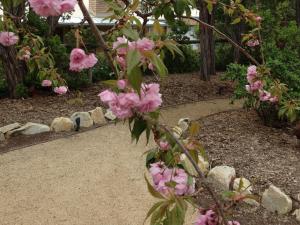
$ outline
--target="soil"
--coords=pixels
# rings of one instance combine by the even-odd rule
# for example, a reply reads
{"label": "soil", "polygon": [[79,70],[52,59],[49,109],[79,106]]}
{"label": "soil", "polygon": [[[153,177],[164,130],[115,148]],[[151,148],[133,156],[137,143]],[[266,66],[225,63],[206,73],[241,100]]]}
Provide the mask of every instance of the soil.
{"label": "soil", "polygon": [[[210,116],[200,120],[202,125],[202,131],[199,137],[204,145],[213,166],[220,165],[227,165],[236,168],[237,177],[244,177],[248,179],[253,183],[254,193],[261,195],[266,188],[271,184],[275,185],[287,194],[295,199],[300,193],[300,150],[297,146],[295,139],[289,130],[276,129],[264,126],[258,117],[255,112],[242,110],[226,112]],[[243,224],[248,225],[294,225],[299,224],[292,215],[284,216],[280,216],[268,212],[260,207],[259,209],[252,206],[243,206],[233,213],[234,217]],[[298,199],[298,203],[293,205],[295,209],[300,207]]]}
{"label": "soil", "polygon": [[[73,113],[79,111],[87,111],[101,105],[98,95],[101,91],[107,88],[102,82],[91,86],[80,91],[73,91],[67,95],[61,96],[44,92],[27,99],[21,99],[17,100],[11,99],[0,99],[0,127],[16,122],[22,123],[31,122],[43,123],[49,125],[55,117],[59,117],[64,116],[69,117]],[[185,103],[203,100],[223,97],[227,97],[233,92],[232,83],[221,81],[218,76],[212,78],[211,82],[205,82],[200,80],[198,74],[177,74],[175,75],[171,75],[161,81],[161,92],[163,96],[164,107]],[[154,77],[146,77],[147,82],[153,81]]]}

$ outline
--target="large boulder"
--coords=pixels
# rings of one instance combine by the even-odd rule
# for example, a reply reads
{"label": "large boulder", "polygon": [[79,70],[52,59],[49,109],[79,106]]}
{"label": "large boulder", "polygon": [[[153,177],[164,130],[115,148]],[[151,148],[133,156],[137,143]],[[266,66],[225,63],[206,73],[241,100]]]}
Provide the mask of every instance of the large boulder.
{"label": "large boulder", "polygon": [[8,137],[9,136],[20,134],[27,135],[33,135],[48,132],[50,131],[50,127],[46,125],[42,124],[35,123],[29,122],[23,126],[17,129],[12,130],[8,132],[7,133]]}
{"label": "large boulder", "polygon": [[216,188],[224,191],[227,190],[229,190],[229,188],[231,181],[235,178],[236,174],[235,169],[231,167],[227,166],[217,166],[215,167],[209,171],[208,176],[208,181],[212,183]]}
{"label": "large boulder", "polygon": [[292,209],[292,201],[290,197],[288,196],[277,187],[276,187],[272,185],[267,189],[265,190],[262,196],[262,202],[261,202],[263,207],[272,212],[276,212],[279,214],[285,214],[291,211]]}
{"label": "large boulder", "polygon": [[19,123],[12,123],[14,124],[10,124],[0,128],[0,132],[4,134],[6,134],[6,133],[15,129],[17,129],[21,127],[21,124]]}
{"label": "large boulder", "polygon": [[51,126],[51,130],[56,131],[54,132],[59,132],[70,131],[74,128],[74,124],[72,120],[68,118],[64,117],[58,117],[60,118],[55,118],[52,123]]}
{"label": "large boulder", "polygon": [[75,112],[71,117],[72,122],[73,120],[74,125],[76,125],[76,119],[79,118],[80,118],[80,127],[84,127],[87,128],[93,126],[93,120],[88,112]]}
{"label": "large boulder", "polygon": [[106,120],[104,116],[103,111],[101,107],[97,107],[96,109],[89,111],[91,117],[95,125],[96,124],[105,124],[106,122]]}

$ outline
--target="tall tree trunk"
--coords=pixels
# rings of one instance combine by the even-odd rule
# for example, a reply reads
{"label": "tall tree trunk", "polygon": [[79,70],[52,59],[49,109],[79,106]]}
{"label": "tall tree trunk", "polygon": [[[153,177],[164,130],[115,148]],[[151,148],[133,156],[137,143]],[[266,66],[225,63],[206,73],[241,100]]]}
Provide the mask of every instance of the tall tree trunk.
{"label": "tall tree trunk", "polygon": [[[2,60],[3,67],[6,80],[8,85],[9,93],[10,97],[13,98],[19,97],[17,95],[17,89],[18,85],[22,85],[26,72],[26,66],[24,62],[17,59],[17,51],[15,46],[5,47],[0,44],[0,60]],[[16,27],[19,28],[21,25],[22,21],[25,11],[25,1],[23,1],[15,8],[12,2],[8,5],[4,5],[4,24],[6,19],[11,17],[9,14],[14,15],[14,18],[12,18]],[[5,12],[10,12],[7,16]]]}
{"label": "tall tree trunk", "polygon": [[5,75],[8,86],[9,92],[10,97],[13,98],[19,97],[17,95],[17,89],[18,85],[23,84],[23,80],[26,72],[24,65],[17,58],[17,52],[14,46],[9,47],[5,47],[1,45],[0,46],[0,58],[2,61]]}
{"label": "tall tree trunk", "polygon": [[[216,74],[215,63],[215,46],[213,32],[212,30],[200,24],[200,36],[201,62],[201,68],[200,73],[201,79],[206,81],[210,80],[210,76]],[[214,25],[214,9],[211,14],[209,12],[207,8],[207,5],[205,1],[199,0],[199,5],[198,3],[199,11],[199,19],[211,25]]]}
{"label": "tall tree trunk", "polygon": [[48,36],[49,34],[49,36],[53,35],[58,25],[58,24],[60,17],[61,16],[50,16],[47,18],[47,22],[49,26]]}
{"label": "tall tree trunk", "polygon": [[[242,34],[244,30],[244,24],[240,23],[238,24],[236,24],[233,29],[235,30],[233,30],[233,34],[232,36],[234,41],[241,46],[242,42]],[[239,53],[241,53],[239,49],[238,48],[234,48],[233,56],[234,58],[234,62],[236,63],[240,63],[241,54]]]}
{"label": "tall tree trunk", "polygon": [[300,0],[296,0],[296,19],[298,27],[300,27]]}

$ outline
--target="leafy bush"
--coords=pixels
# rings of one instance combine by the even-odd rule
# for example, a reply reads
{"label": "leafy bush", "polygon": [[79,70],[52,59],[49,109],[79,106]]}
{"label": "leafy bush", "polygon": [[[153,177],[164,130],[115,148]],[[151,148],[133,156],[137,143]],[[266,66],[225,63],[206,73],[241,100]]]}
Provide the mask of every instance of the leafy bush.
{"label": "leafy bush", "polygon": [[185,73],[199,71],[200,67],[200,57],[198,52],[192,49],[192,47],[188,45],[182,45],[179,47],[182,52],[184,56],[184,58],[181,56],[177,54],[173,57],[172,53],[168,51],[166,51],[164,60],[165,64],[168,69],[169,73]]}
{"label": "leafy bush", "polygon": [[3,66],[1,62],[0,63],[0,97],[6,96],[8,93],[8,88],[7,83],[4,76]]}
{"label": "leafy bush", "polygon": [[216,65],[216,69],[219,71],[225,71],[227,66],[228,65],[233,62],[233,49],[230,43],[221,43],[217,42],[215,46]]}
{"label": "leafy bush", "polygon": [[113,77],[113,74],[111,69],[104,54],[100,53],[101,54],[97,54],[98,62],[94,68],[92,70],[93,78],[93,82],[101,81],[104,80],[108,80],[115,79],[117,78]]}

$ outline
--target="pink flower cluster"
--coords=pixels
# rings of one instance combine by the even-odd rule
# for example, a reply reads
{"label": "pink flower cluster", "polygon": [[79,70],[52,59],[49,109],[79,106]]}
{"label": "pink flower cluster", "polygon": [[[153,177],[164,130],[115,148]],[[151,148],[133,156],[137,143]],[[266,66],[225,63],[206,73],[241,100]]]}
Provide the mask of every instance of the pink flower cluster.
{"label": "pink flower cluster", "polygon": [[[194,225],[218,225],[219,223],[218,217],[216,213],[212,210],[208,210],[204,212],[206,213],[201,213],[198,218]],[[239,225],[241,224],[237,221],[228,221],[227,225]]]}
{"label": "pink flower cluster", "polygon": [[13,32],[9,32],[3,31],[4,32],[0,32],[0,44],[2,44],[4,46],[9,46],[14,45],[19,41],[19,37],[14,33]]}
{"label": "pink flower cluster", "polygon": [[60,87],[56,87],[54,88],[54,92],[60,95],[66,94],[68,90],[68,87],[64,86],[58,86]]}
{"label": "pink flower cluster", "polygon": [[159,146],[160,150],[165,151],[169,150],[170,148],[170,143],[169,145],[168,141],[164,140],[160,140],[159,142]]}
{"label": "pink flower cluster", "polygon": [[97,62],[98,60],[95,55],[94,53],[87,55],[85,52],[85,51],[79,48],[74,48],[76,49],[73,49],[70,55],[70,70],[73,71],[79,72],[83,70],[84,69],[92,68]]}
{"label": "pink flower cluster", "polygon": [[250,40],[246,43],[248,47],[254,47],[259,45],[261,43],[256,39],[254,40]]}
{"label": "pink flower cluster", "polygon": [[52,81],[50,80],[43,80],[41,84],[42,87],[51,87],[52,85]]}
{"label": "pink flower cluster", "polygon": [[268,101],[272,103],[274,103],[278,102],[278,97],[276,96],[272,96],[271,93],[263,89],[264,88],[264,84],[263,83],[258,77],[257,70],[256,66],[253,65],[248,67],[247,76],[247,80],[249,84],[245,86],[247,92],[252,93],[258,92],[260,101]]}
{"label": "pink flower cluster", "polygon": [[[160,106],[162,102],[161,95],[159,92],[159,84],[152,83],[150,84],[142,84],[141,92],[140,96],[131,89],[127,92],[123,93],[123,92],[118,94],[110,90],[106,90],[102,92],[98,95],[100,97],[101,101],[108,105],[111,111],[120,119],[126,119],[132,117],[135,112],[145,113],[154,111]],[[118,87],[122,90],[126,88],[127,82],[124,80],[118,82]]]}
{"label": "pink flower cluster", "polygon": [[36,14],[47,17],[50,16],[58,16],[66,12],[68,12],[73,11],[75,6],[77,2],[77,0],[29,0],[30,5]]}
{"label": "pink flower cluster", "polygon": [[[185,195],[190,195],[194,193],[195,191],[195,185],[194,180],[192,185],[188,185],[188,176],[186,172],[182,169],[178,168],[167,168],[164,164],[163,162],[158,162],[150,165],[149,171],[152,177],[154,183],[154,187],[157,191],[166,196],[167,196],[171,193],[173,193],[180,196]],[[176,184],[174,188],[167,184],[171,182],[175,182],[175,184]]]}
{"label": "pink flower cluster", "polygon": [[[155,43],[151,40],[147,38],[139,39],[136,41],[129,41],[127,38],[123,37],[118,37],[116,42],[113,43],[113,48],[117,53],[116,60],[123,70],[127,69],[126,68],[126,56],[129,50],[133,50],[136,49],[142,53],[146,51],[150,51],[154,49],[155,47]],[[147,64],[150,70],[154,70],[154,66],[153,64],[148,62],[145,58],[141,58],[142,63]]]}
{"label": "pink flower cluster", "polygon": [[21,57],[19,58],[22,60],[23,60],[27,62],[29,60],[31,56],[31,52],[28,50],[24,50],[24,51]]}

